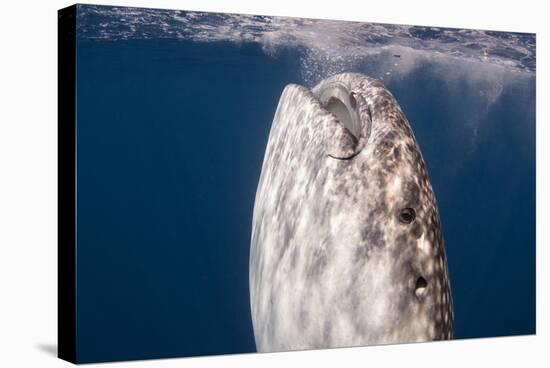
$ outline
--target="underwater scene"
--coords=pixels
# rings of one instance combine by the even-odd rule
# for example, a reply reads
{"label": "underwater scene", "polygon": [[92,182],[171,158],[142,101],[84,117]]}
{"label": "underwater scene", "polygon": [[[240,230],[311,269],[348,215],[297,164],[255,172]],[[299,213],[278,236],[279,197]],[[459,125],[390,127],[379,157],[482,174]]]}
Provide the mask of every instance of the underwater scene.
{"label": "underwater scene", "polygon": [[536,46],[534,34],[311,19],[85,5],[77,5],[77,343],[79,362],[88,362],[372,345],[406,342],[535,334],[535,104]]}

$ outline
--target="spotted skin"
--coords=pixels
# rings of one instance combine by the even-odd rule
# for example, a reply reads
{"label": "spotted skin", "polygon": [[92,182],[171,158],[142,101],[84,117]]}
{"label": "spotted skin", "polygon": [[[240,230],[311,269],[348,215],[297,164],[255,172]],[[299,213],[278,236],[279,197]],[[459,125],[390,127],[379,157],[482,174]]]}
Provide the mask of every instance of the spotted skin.
{"label": "spotted skin", "polygon": [[[409,123],[392,95],[379,81],[360,74],[345,73],[328,78],[310,91],[298,85],[287,85],[280,99],[271,130],[255,199],[249,273],[252,318],[257,349],[264,352],[410,342],[451,339],[453,332],[453,313],[451,292],[439,215],[426,167]],[[349,106],[358,113],[360,126],[355,135],[318,99],[324,90],[332,90],[335,86],[350,93]]]}

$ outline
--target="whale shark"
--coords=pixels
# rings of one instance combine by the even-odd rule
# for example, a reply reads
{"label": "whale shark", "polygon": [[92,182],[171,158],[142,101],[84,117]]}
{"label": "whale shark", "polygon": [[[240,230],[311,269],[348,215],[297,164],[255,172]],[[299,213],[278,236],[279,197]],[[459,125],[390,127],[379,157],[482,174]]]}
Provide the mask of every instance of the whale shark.
{"label": "whale shark", "polygon": [[250,305],[257,351],[266,352],[445,340],[453,337],[453,302],[441,223],[434,193],[423,157],[410,125],[395,98],[380,81],[358,73],[342,73],[325,79],[311,90],[296,84],[286,86],[280,98],[271,127],[254,203],[249,268]]}

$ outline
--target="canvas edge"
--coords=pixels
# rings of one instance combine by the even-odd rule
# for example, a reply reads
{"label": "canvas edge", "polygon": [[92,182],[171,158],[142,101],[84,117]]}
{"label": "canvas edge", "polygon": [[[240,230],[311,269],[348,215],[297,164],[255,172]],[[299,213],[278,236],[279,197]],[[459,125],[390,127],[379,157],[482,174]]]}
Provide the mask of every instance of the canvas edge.
{"label": "canvas edge", "polygon": [[76,4],[68,7],[58,10],[58,107],[58,273],[58,357],[72,363],[77,363],[76,322]]}

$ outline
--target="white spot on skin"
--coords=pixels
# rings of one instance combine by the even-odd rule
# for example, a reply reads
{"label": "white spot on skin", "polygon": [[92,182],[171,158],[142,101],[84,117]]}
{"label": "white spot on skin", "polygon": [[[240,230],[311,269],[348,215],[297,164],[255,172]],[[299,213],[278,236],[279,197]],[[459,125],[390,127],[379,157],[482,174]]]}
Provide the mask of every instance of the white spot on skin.
{"label": "white spot on skin", "polygon": [[427,238],[425,233],[424,232],[418,240],[417,239],[417,244],[418,248],[427,253],[430,249],[430,244]]}
{"label": "white spot on skin", "polygon": [[402,180],[401,176],[394,176],[392,180],[390,181],[388,185],[387,190],[388,201],[393,202],[397,201],[402,195]]}

